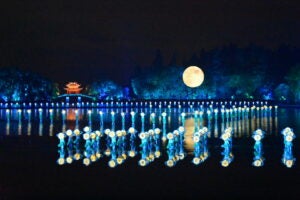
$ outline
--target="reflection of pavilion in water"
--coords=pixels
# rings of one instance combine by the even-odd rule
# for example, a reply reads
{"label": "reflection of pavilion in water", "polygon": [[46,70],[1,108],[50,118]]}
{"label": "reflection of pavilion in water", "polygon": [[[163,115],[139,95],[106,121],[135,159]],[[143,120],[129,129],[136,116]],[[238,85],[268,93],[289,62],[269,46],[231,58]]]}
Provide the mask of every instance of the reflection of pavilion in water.
{"label": "reflection of pavilion in water", "polygon": [[67,109],[66,112],[66,120],[69,121],[76,121],[77,119],[81,120],[83,118],[83,114],[79,111],[81,110],[75,109]]}

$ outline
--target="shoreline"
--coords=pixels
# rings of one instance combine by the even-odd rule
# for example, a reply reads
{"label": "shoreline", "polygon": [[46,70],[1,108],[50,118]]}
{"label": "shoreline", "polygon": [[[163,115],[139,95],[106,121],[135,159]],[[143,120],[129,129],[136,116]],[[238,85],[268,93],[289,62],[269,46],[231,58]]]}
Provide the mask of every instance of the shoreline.
{"label": "shoreline", "polygon": [[296,104],[278,104],[277,103],[278,107],[283,108],[291,108],[300,109],[300,105]]}

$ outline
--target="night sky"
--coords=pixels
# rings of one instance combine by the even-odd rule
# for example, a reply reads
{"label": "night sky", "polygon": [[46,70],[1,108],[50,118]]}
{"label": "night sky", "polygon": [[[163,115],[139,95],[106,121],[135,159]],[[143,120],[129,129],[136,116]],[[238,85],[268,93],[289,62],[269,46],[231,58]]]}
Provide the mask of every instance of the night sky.
{"label": "night sky", "polygon": [[231,43],[242,47],[249,44],[254,44],[273,49],[283,44],[299,47],[300,43],[300,1],[282,0],[198,0],[182,1],[178,4],[173,1],[128,1],[124,0],[70,1],[55,1],[51,0],[37,1],[16,1],[12,0],[1,4],[0,13],[1,26],[0,37],[0,67],[19,67],[20,69],[31,70],[62,84],[68,81],[77,81],[86,83],[106,77],[110,78],[122,84],[127,84],[135,66],[140,65],[146,67],[151,64],[158,49],[163,53],[165,63],[168,63],[173,53],[177,53],[179,59],[177,64],[181,64],[182,60],[187,58],[203,49],[208,50]]}

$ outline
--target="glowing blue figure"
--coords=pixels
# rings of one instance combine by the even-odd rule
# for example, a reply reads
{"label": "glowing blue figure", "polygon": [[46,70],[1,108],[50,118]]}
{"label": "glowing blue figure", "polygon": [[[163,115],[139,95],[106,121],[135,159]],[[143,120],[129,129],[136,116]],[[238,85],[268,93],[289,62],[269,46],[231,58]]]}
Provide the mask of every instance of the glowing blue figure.
{"label": "glowing blue figure", "polygon": [[66,131],[66,136],[68,136],[67,147],[68,148],[70,149],[73,148],[73,141],[72,136],[73,138],[73,134],[72,129],[71,131],[70,129]]}
{"label": "glowing blue figure", "polygon": [[97,143],[97,139],[96,141],[97,136],[95,132],[91,132],[90,135],[90,142],[91,140],[90,147],[91,147],[90,150],[90,157],[89,157],[92,162],[95,162],[99,157],[100,159],[100,154],[97,154],[98,150]]}
{"label": "glowing blue figure", "polygon": [[181,126],[178,128],[179,136],[179,159],[182,160],[185,158],[186,154],[184,150],[184,131],[185,131],[183,126]]}
{"label": "glowing blue figure", "polygon": [[121,158],[122,156],[123,161],[125,161],[127,157],[127,144],[126,140],[127,136],[127,132],[124,130],[121,131],[122,135],[120,140],[121,140],[120,150],[121,148],[120,153]]}
{"label": "glowing blue figure", "polygon": [[160,132],[161,132],[159,128],[154,128],[156,129],[151,129],[148,131],[149,135],[148,144],[148,150],[149,152],[148,157],[150,162],[151,162],[156,158],[160,157],[161,153],[160,152]]}
{"label": "glowing blue figure", "polygon": [[155,158],[159,158],[161,156],[160,147],[160,136],[161,130],[159,128],[155,128],[154,131],[154,140],[155,150],[154,154]]}
{"label": "glowing blue figure", "polygon": [[199,164],[204,162],[208,157],[207,137],[208,133],[208,129],[205,127],[204,127],[199,130],[199,131],[194,133],[193,137],[194,145],[194,157],[192,162],[196,165],[200,165]]}
{"label": "glowing blue figure", "polygon": [[74,142],[75,152],[74,156],[73,154],[73,159],[77,161],[81,159],[82,157],[81,151],[80,148],[80,134],[81,134],[79,130],[77,129],[75,129],[74,132],[76,138]]}
{"label": "glowing blue figure", "polygon": [[125,140],[126,132],[124,131],[118,130],[117,132],[116,130],[117,142],[116,146],[117,156],[117,164],[122,164],[125,160],[127,156],[126,155],[125,153],[124,155],[125,147],[125,142],[126,144]]}
{"label": "glowing blue figure", "polygon": [[104,132],[106,136],[106,149],[104,153],[106,156],[110,156],[111,152],[111,138],[109,137],[109,133],[112,131],[109,129],[105,129]]}
{"label": "glowing blue figure", "polygon": [[141,151],[141,158],[138,163],[141,166],[145,166],[149,164],[148,153],[149,153],[148,150],[148,143],[149,133],[147,132],[142,132],[139,135],[140,140],[141,138],[141,145],[140,143]]}
{"label": "glowing blue figure", "polygon": [[263,139],[265,134],[261,129],[257,129],[257,130],[253,132],[252,137],[255,141],[254,148],[254,156],[253,160],[252,165],[256,167],[260,167],[264,165],[264,162],[263,153],[261,140]]}
{"label": "glowing blue figure", "polygon": [[175,150],[174,155],[175,153],[174,158],[176,162],[180,160],[181,160],[180,151],[182,142],[180,138],[180,134],[178,130],[179,129],[173,131],[173,133],[174,137],[175,135],[174,140],[174,145],[175,149],[173,150]]}
{"label": "glowing blue figure", "polygon": [[95,130],[96,137],[93,148],[95,149],[96,153],[96,157],[99,158],[102,156],[100,152],[101,150],[101,137],[103,136],[102,131],[101,133],[98,129],[96,132]]}
{"label": "glowing blue figure", "polygon": [[109,162],[108,163],[109,167],[113,168],[116,167],[117,163],[117,151],[116,147],[117,143],[116,132],[114,131],[110,131],[108,134],[108,135],[111,139],[110,147],[111,151],[111,158]]}
{"label": "glowing blue figure", "polygon": [[234,157],[231,151],[232,151],[232,132],[233,132],[231,127],[230,127],[226,129],[225,129],[224,133],[221,136],[221,138],[224,142],[222,146],[220,147],[224,148],[222,155],[224,156],[221,162],[221,165],[224,167],[228,167],[229,165],[232,161]]}
{"label": "glowing blue figure", "polygon": [[74,152],[73,147],[68,147],[67,145],[67,150],[68,154],[65,160],[66,160],[66,163],[71,164],[73,161],[73,150]]}
{"label": "glowing blue figure", "polygon": [[175,143],[175,139],[176,135],[175,134],[170,132],[170,133],[167,134],[168,143],[167,145],[167,149],[168,159],[165,163],[166,166],[170,167],[174,167],[176,163],[177,160],[175,156],[175,147],[176,149]]}
{"label": "glowing blue figure", "polygon": [[283,135],[284,139],[284,151],[282,157],[282,163],[287,166],[286,167],[290,168],[294,165],[296,158],[294,158],[292,150],[293,145],[292,142],[296,136],[291,128],[287,127],[288,128],[283,129],[281,133]]}
{"label": "glowing blue figure", "polygon": [[89,127],[85,127],[84,130],[85,133],[83,134],[83,138],[85,141],[85,149],[84,154],[85,158],[83,160],[83,164],[87,166],[90,165],[91,161],[90,158],[92,154],[92,150],[91,141],[90,135],[91,131]]}
{"label": "glowing blue figure", "polygon": [[128,152],[128,156],[131,157],[135,157],[136,153],[136,147],[135,143],[136,137],[136,130],[132,127],[131,126],[128,130],[128,132],[130,135],[130,150]]}
{"label": "glowing blue figure", "polygon": [[152,162],[154,159],[155,158],[154,153],[155,149],[154,151],[155,147],[155,134],[153,129],[149,129],[147,133],[148,133],[147,148],[148,153],[147,156],[147,160],[148,158],[149,162]]}
{"label": "glowing blue figure", "polygon": [[81,133],[79,129],[75,129],[73,133],[75,137],[75,140],[73,142],[75,146],[75,147],[79,147],[80,143],[80,139]]}
{"label": "glowing blue figure", "polygon": [[65,133],[58,133],[57,136],[59,140],[58,149],[59,147],[58,154],[59,152],[59,157],[57,161],[58,164],[61,165],[65,164],[65,142],[64,137],[65,139]]}

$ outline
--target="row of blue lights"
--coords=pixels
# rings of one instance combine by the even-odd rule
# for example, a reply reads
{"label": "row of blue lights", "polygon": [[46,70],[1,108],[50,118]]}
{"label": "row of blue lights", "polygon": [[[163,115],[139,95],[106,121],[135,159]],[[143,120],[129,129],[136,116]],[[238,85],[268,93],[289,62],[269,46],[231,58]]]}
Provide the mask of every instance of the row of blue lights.
{"label": "row of blue lights", "polygon": [[38,107],[47,108],[82,107],[170,107],[168,108],[178,107],[205,106],[221,106],[225,107],[230,106],[257,106],[268,105],[268,101],[162,101],[156,100],[154,101],[127,101],[123,102],[121,101],[99,102],[79,102],[75,103],[63,102],[46,102],[42,103],[32,102],[24,103],[26,102],[20,103],[16,102],[8,103],[0,103],[0,108],[32,108],[32,107],[36,108]]}

